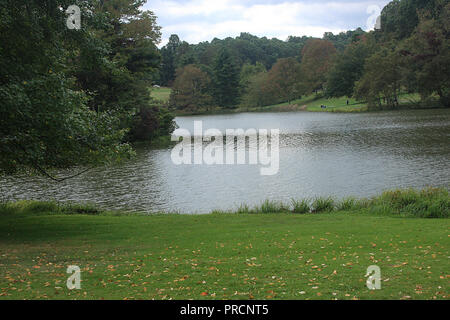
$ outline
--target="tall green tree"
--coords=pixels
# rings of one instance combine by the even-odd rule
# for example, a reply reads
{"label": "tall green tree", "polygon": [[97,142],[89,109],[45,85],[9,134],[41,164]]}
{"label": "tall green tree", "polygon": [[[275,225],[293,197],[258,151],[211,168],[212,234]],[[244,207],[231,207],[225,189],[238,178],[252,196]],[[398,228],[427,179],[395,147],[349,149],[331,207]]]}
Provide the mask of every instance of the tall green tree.
{"label": "tall green tree", "polygon": [[423,99],[426,99],[434,94],[437,94],[443,106],[450,106],[450,11],[450,4],[447,4],[441,11],[438,18],[432,18],[432,14],[426,13],[420,16],[420,23],[413,33],[400,47],[400,51],[403,56],[402,64],[406,79],[405,84],[411,92],[420,92]]}
{"label": "tall green tree", "polygon": [[[75,63],[80,63],[80,48],[92,52],[105,52],[103,46],[89,29],[91,25],[105,25],[101,15],[94,13],[85,16],[81,30],[69,30],[66,26],[66,13],[59,7],[66,8],[75,1],[48,0],[44,2],[35,0],[4,0],[0,5],[0,173],[14,173],[20,171],[31,171],[48,176],[56,180],[62,179],[51,174],[51,168],[69,168],[80,165],[89,166],[111,161],[132,154],[129,145],[122,143],[126,130],[121,126],[120,119],[112,109],[102,112],[88,107],[92,97],[88,91],[82,89],[74,71]],[[93,9],[89,2],[79,1],[82,10]]]}
{"label": "tall green tree", "polygon": [[216,58],[213,69],[213,96],[217,104],[221,107],[231,108],[237,106],[239,99],[239,71],[229,51],[225,49],[222,49]]}
{"label": "tall green tree", "polygon": [[384,104],[391,108],[398,106],[398,96],[400,92],[402,75],[400,67],[401,57],[398,51],[394,47],[386,47],[381,49],[374,54],[366,61],[364,74],[361,80],[356,83],[355,92],[355,97],[359,100],[366,100],[371,108],[382,108]]}
{"label": "tall green tree", "polygon": [[364,67],[366,60],[372,52],[370,47],[366,40],[362,40],[348,45],[344,51],[338,54],[327,76],[326,90],[325,92],[327,97],[340,97],[345,96],[349,97],[353,95],[354,92],[355,82],[361,79],[364,71]]}
{"label": "tall green tree", "polygon": [[177,34],[170,35],[169,41],[166,46],[161,49],[162,59],[162,63],[160,71],[161,75],[161,84],[165,86],[171,86],[176,76],[177,54],[178,50],[181,45],[180,39]]}

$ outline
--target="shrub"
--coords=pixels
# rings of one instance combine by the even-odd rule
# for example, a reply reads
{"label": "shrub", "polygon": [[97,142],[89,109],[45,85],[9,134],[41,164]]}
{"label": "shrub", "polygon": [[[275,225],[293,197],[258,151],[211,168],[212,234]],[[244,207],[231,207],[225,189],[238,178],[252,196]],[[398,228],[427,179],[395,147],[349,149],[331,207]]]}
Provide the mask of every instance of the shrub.
{"label": "shrub", "polygon": [[300,201],[292,199],[293,211],[293,213],[301,214],[305,214],[310,212],[311,211],[309,203],[309,201],[304,199]]}
{"label": "shrub", "polygon": [[334,201],[331,197],[325,198],[319,197],[315,199],[312,204],[312,210],[310,210],[314,213],[326,212],[330,212],[334,210]]}
{"label": "shrub", "polygon": [[266,200],[261,204],[260,208],[256,206],[255,211],[259,213],[281,213],[289,211],[289,209],[285,207],[284,203],[274,201]]}

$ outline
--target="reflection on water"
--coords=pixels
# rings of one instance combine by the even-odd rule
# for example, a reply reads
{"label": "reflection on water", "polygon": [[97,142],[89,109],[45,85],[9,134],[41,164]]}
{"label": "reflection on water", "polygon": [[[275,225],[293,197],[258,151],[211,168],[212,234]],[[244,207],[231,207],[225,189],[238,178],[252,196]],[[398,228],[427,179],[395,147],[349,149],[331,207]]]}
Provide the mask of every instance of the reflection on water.
{"label": "reflection on water", "polygon": [[136,158],[124,165],[105,168],[98,168],[80,177],[61,183],[56,183],[43,178],[33,177],[23,181],[20,177],[1,179],[0,190],[2,196],[11,199],[50,199],[93,202],[105,208],[152,212],[163,211],[186,213],[204,213],[216,209],[233,209],[242,203],[257,204],[266,199],[289,201],[293,198],[303,198],[324,195],[364,197],[374,195],[386,189],[411,187],[420,188],[430,185],[448,187],[450,183],[450,172],[448,168],[450,132],[450,110],[418,110],[359,114],[313,113],[304,112],[290,113],[251,113],[177,118],[178,125],[193,132],[193,120],[203,120],[203,129],[216,128],[223,132],[227,129],[280,129],[280,170],[276,176],[260,176],[260,166],[241,165],[227,166],[175,166],[170,159],[170,149],[156,150],[140,147]]}

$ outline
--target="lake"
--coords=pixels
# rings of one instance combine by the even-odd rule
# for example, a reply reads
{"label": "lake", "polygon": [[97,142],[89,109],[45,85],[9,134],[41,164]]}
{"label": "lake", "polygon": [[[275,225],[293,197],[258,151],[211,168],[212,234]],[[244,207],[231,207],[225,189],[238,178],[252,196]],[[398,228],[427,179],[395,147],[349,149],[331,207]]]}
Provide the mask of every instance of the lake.
{"label": "lake", "polygon": [[416,110],[365,113],[317,113],[303,112],[281,113],[250,113],[180,117],[176,119],[179,127],[193,131],[194,121],[203,121],[203,129],[216,128],[224,132],[228,129],[280,129],[280,161],[278,175],[261,176],[259,165],[186,165],[176,166],[171,159],[171,148],[157,149],[138,147],[136,158],[121,165],[97,168],[84,175],[58,184],[42,177],[15,177],[1,178],[0,191],[4,199],[12,200],[23,199],[54,199],[62,201],[91,202],[107,209],[120,209],[151,212],[207,213],[215,209],[234,209],[243,203],[254,205],[268,199],[289,202],[293,198],[299,199],[320,196],[333,196],[339,198],[348,196],[369,197],[388,189],[397,188],[436,186],[450,187],[449,161],[450,157],[450,110],[446,109]]}

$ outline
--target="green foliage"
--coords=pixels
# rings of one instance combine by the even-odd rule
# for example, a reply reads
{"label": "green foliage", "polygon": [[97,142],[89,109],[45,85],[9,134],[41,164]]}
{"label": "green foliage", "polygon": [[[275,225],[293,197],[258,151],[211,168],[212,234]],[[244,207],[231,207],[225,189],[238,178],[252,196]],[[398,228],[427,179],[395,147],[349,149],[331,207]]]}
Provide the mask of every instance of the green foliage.
{"label": "green foliage", "polygon": [[176,129],[176,124],[174,120],[174,116],[166,107],[157,105],[148,105],[140,108],[139,113],[134,118],[134,122],[130,134],[130,139],[134,141],[153,141],[157,140],[161,137],[168,136]]}
{"label": "green foliage", "polygon": [[338,54],[334,63],[327,77],[326,94],[329,97],[340,97],[345,96],[349,97],[353,95],[354,92],[355,82],[360,80],[363,74],[366,60],[370,53],[370,49],[366,41],[361,41],[350,44],[343,52]]}
{"label": "green foliage", "polygon": [[151,91],[151,97],[158,102],[162,103],[163,104],[167,103],[169,101],[170,97],[172,91],[171,88],[163,87],[159,87],[161,88],[152,88]]}
{"label": "green foliage", "polygon": [[211,106],[213,100],[209,92],[211,91],[211,81],[207,73],[204,72],[194,65],[189,65],[177,70],[177,77],[173,86],[169,104],[173,109],[188,111],[195,111],[202,108]]}
{"label": "green foliage", "polygon": [[311,207],[311,212],[313,213],[330,212],[334,210],[335,204],[335,200],[330,197],[326,198],[320,197],[318,197],[313,200]]}
{"label": "green foliage", "polygon": [[243,66],[240,73],[240,83],[239,83],[241,91],[241,94],[245,94],[247,90],[250,85],[251,80],[255,75],[266,72],[267,71],[265,67],[262,63],[258,62],[254,65],[248,63]]}
{"label": "green foliage", "polygon": [[325,32],[324,37],[323,35],[323,40],[327,40],[333,43],[333,44],[338,51],[342,51],[346,49],[351,43],[358,42],[365,35],[365,31],[360,28],[357,28],[356,30],[344,32],[335,35],[331,32]]}
{"label": "green foliage", "polygon": [[359,210],[366,207],[368,204],[368,202],[364,200],[359,200],[355,198],[351,197],[347,198],[345,198],[340,201],[336,204],[336,210],[339,211],[348,211]]}
{"label": "green foliage", "polygon": [[[149,86],[153,81],[160,63],[159,53],[155,45],[159,40],[160,32],[153,12],[140,10],[143,0],[113,0],[101,5],[96,1],[45,1],[6,0],[0,3],[0,98],[2,102],[0,106],[0,173],[13,173],[24,170],[37,172],[58,180],[49,171],[53,168],[69,168],[77,166],[92,166],[118,160],[133,155],[132,149],[126,142],[127,133],[134,122],[139,122],[133,117],[138,111],[146,110],[152,114],[150,118],[156,122],[150,126],[156,130],[149,135],[167,134],[173,126],[168,112],[150,107]],[[82,12],[82,30],[69,30],[65,23],[67,18],[63,9],[73,4],[80,5]]]}
{"label": "green foliage", "polygon": [[162,63],[160,71],[161,77],[161,84],[167,86],[171,86],[176,76],[175,71],[176,73],[176,57],[178,48],[181,46],[181,41],[177,35],[171,35],[168,44],[161,49]]}
{"label": "green foliage", "polygon": [[403,56],[403,65],[405,84],[409,91],[415,92],[419,92],[424,100],[435,94],[439,96],[441,104],[448,107],[450,106],[450,25],[448,22],[450,18],[450,3],[440,11],[439,17],[435,19],[431,19],[425,15],[420,16],[420,22],[411,37],[404,41],[400,49]]}
{"label": "green foliage", "polygon": [[401,79],[400,64],[400,54],[394,49],[383,48],[371,56],[366,62],[365,67],[364,75],[361,80],[356,83],[355,92],[356,99],[368,101],[370,108],[381,108],[384,102],[389,107],[395,107],[399,105],[398,98],[401,87],[400,83]]}
{"label": "green foliage", "polygon": [[[131,147],[122,143],[126,130],[120,126],[120,120],[114,110],[100,113],[90,110],[88,105],[91,98],[88,93],[79,89],[79,81],[74,75],[70,64],[79,54],[78,48],[93,42],[91,34],[84,29],[79,31],[68,30],[65,25],[65,14],[58,9],[60,1],[47,1],[44,5],[35,1],[3,1],[0,6],[1,14],[9,18],[0,20],[1,61],[0,98],[2,102],[0,109],[0,172],[13,173],[22,170],[30,170],[47,175],[50,168],[65,168],[80,165],[94,165],[131,155]],[[87,29],[92,20],[86,19]],[[67,6],[69,1],[62,4]]]}
{"label": "green foliage", "polygon": [[418,15],[421,11],[426,10],[433,14],[438,12],[446,1],[447,0],[394,0],[384,7],[381,16],[381,25],[383,33],[383,37],[386,39],[396,38],[398,41],[409,37],[417,26],[419,22],[419,18]]}
{"label": "green foliage", "polygon": [[239,72],[229,51],[223,48],[219,53],[215,60],[213,70],[212,92],[215,102],[221,107],[232,108],[237,105],[239,98]]}
{"label": "green foliage", "polygon": [[271,93],[269,80],[267,72],[262,72],[251,76],[248,80],[248,84],[246,88],[246,91],[241,100],[241,107],[261,107],[276,103],[277,101]]}
{"label": "green foliage", "polygon": [[298,200],[292,199],[292,208],[293,206],[292,212],[298,214],[306,214],[311,212],[309,201],[305,199],[301,200]]}
{"label": "green foliage", "polygon": [[289,208],[287,207],[281,202],[266,200],[260,205],[261,206],[255,208],[254,211],[258,213],[268,214],[271,213],[279,213],[288,212]]}
{"label": "green foliage", "polygon": [[64,203],[53,201],[41,201],[23,200],[16,202],[6,202],[0,204],[0,215],[4,216],[11,215],[24,215],[47,214],[65,214],[69,215],[74,214],[97,215],[103,212],[95,206],[91,204],[80,204],[68,202],[69,203]]}
{"label": "green foliage", "polygon": [[426,218],[450,218],[450,197],[447,189],[428,188],[421,191],[411,190],[397,190],[384,192],[380,197],[373,199],[369,210],[374,213],[379,213],[412,216]]}
{"label": "green foliage", "polygon": [[[379,215],[413,217],[420,218],[450,218],[450,194],[446,188],[429,188],[417,190],[412,189],[387,191],[378,196],[367,199],[359,199],[352,197],[342,199],[338,201],[331,197],[316,197],[312,202],[308,199],[292,199],[290,205],[279,201],[266,200],[259,205],[252,207],[242,203],[235,211],[223,211],[217,210],[212,213],[219,214],[283,214],[288,213],[301,214],[332,213],[357,211],[361,213],[366,213]],[[53,201],[20,201],[16,202],[0,202],[0,215],[48,213],[61,214],[100,214],[105,212],[91,204],[62,203]]]}

